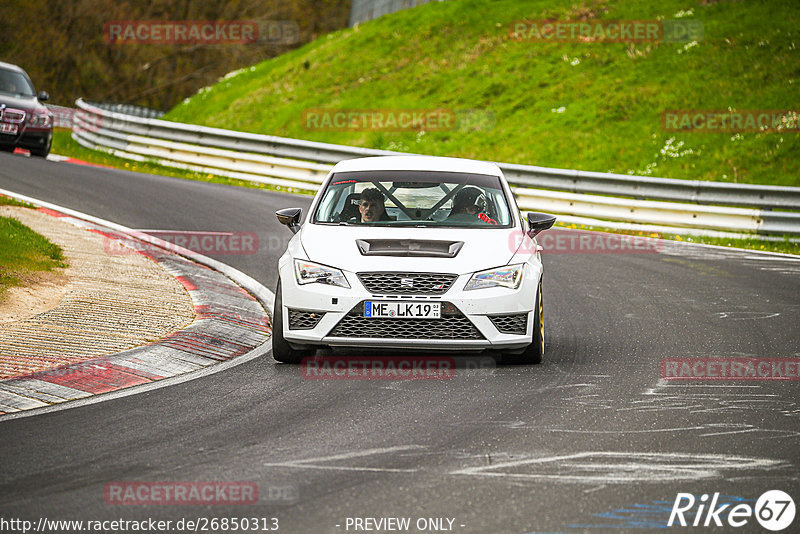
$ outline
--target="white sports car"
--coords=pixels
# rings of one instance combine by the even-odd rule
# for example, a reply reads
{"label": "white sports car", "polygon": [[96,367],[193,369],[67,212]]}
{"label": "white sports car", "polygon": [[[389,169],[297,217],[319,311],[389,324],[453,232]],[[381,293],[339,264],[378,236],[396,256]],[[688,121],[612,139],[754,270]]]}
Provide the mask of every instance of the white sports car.
{"label": "white sports car", "polygon": [[518,362],[541,363],[544,350],[541,250],[534,235],[553,226],[555,216],[532,212],[523,220],[500,168],[492,163],[462,159],[424,156],[389,156],[346,160],[337,164],[326,178],[301,224],[301,208],[290,208],[277,211],[278,219],[295,233],[280,261],[273,320],[273,357],[280,362],[295,363],[322,347],[365,347],[477,351],[490,349]]}

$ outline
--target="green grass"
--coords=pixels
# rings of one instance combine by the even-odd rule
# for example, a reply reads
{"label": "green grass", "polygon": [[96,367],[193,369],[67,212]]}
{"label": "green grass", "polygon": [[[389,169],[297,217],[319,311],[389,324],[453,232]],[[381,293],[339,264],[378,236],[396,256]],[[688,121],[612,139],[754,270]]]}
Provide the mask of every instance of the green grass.
{"label": "green grass", "polygon": [[[26,285],[37,273],[67,266],[61,248],[35,232],[14,218],[0,216],[0,301],[5,299],[8,287]],[[0,204],[19,205],[5,197],[0,197]]]}
{"label": "green grass", "polygon": [[34,208],[36,207],[31,204],[26,202],[20,201],[16,199],[2,195],[0,195],[0,205],[7,205],[19,207]]}
{"label": "green grass", "polygon": [[[661,111],[671,109],[796,109],[800,74],[800,9],[795,0],[700,3],[694,0],[634,1],[612,0],[589,1],[576,8],[576,0],[451,0],[397,13],[319,38],[306,46],[257,65],[200,92],[171,111],[165,119],[252,132],[376,148],[566,168],[678,178],[800,186],[800,133],[668,133],[661,129]],[[508,36],[512,21],[551,18],[670,19],[687,10],[704,25],[704,38],[690,48],[684,43],[581,43],[514,41]],[[491,117],[487,123],[438,132],[317,131],[305,127],[302,111],[313,108],[338,109],[427,109],[476,110]]]}

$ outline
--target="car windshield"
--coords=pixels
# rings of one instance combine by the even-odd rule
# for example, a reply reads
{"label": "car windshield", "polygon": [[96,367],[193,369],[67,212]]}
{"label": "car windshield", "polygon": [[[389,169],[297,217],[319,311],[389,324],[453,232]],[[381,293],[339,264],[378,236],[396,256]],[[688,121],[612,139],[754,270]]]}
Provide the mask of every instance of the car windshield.
{"label": "car windshield", "polygon": [[447,172],[417,171],[360,171],[334,174],[323,194],[317,208],[312,222],[322,224],[431,227],[459,227],[508,228],[514,224],[507,200],[498,176]]}
{"label": "car windshield", "polygon": [[26,77],[19,72],[6,69],[0,69],[0,92],[9,94],[27,96],[34,96],[35,94],[34,89]]}

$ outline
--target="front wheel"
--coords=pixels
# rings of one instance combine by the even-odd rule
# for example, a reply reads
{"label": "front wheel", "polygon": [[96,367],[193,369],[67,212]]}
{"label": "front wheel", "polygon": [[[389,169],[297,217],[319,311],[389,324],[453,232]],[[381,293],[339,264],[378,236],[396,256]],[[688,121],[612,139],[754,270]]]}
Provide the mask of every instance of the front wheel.
{"label": "front wheel", "polygon": [[47,143],[44,147],[37,149],[31,149],[30,151],[31,155],[37,157],[46,158],[51,150],[52,142],[52,137],[50,137],[47,142]]}
{"label": "front wheel", "polygon": [[545,350],[545,331],[543,307],[542,285],[540,280],[538,287],[536,302],[535,301],[532,343],[525,348],[523,352],[519,354],[508,355],[503,359],[510,363],[517,364],[541,364]]}
{"label": "front wheel", "polygon": [[273,358],[278,362],[290,364],[299,364],[303,358],[314,354],[315,350],[299,350],[291,347],[284,337],[283,332],[283,310],[280,279],[277,286],[272,322],[272,348]]}

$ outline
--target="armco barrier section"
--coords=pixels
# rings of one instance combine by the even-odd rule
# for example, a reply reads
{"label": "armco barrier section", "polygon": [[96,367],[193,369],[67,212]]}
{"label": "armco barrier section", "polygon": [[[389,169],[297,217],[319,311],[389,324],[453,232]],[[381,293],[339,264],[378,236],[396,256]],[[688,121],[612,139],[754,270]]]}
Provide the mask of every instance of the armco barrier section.
{"label": "armco barrier section", "polygon": [[[613,227],[612,223],[641,224],[659,231],[686,233],[696,229],[711,232],[769,235],[800,235],[800,213],[775,209],[800,210],[800,188],[668,179],[568,170],[500,163],[522,209],[543,211],[584,219],[588,218]],[[139,161],[152,160],[165,165],[302,190],[316,191],[333,163],[350,158],[383,155],[409,155],[396,152],[322,143],[192,125],[134,116],[110,111],[78,99],[72,136],[82,145]]]}

